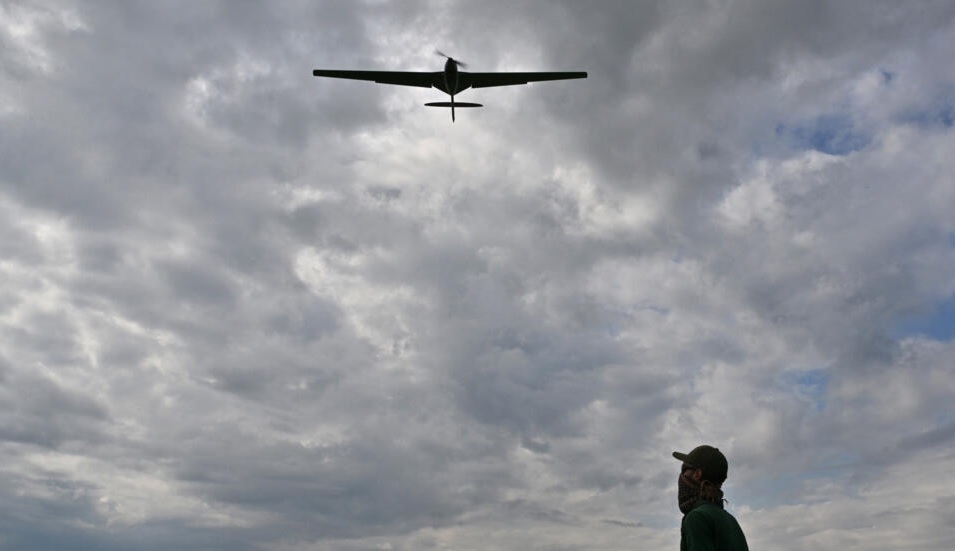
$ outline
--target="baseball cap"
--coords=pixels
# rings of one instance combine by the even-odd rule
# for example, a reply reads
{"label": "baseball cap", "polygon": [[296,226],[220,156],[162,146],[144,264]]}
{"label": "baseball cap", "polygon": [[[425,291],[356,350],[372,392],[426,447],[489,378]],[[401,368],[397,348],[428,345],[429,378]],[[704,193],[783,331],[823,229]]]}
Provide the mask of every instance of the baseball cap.
{"label": "baseball cap", "polygon": [[719,449],[708,445],[702,445],[697,447],[688,453],[673,452],[673,457],[683,462],[694,466],[701,469],[704,474],[704,478],[715,483],[722,483],[726,479],[728,471],[728,463],[726,458]]}

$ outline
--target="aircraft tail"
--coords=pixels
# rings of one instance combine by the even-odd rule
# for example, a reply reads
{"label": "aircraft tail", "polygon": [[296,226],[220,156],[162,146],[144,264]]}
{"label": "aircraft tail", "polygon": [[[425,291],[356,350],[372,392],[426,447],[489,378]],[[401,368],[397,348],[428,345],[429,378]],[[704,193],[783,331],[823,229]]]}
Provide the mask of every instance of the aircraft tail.
{"label": "aircraft tail", "polygon": [[452,120],[454,120],[454,108],[478,108],[484,106],[481,104],[465,102],[430,102],[423,105],[433,107],[444,107],[452,109]]}
{"label": "aircraft tail", "polygon": [[483,107],[482,104],[462,102],[431,102],[424,104],[425,106],[436,107],[445,107],[468,108],[472,108]]}

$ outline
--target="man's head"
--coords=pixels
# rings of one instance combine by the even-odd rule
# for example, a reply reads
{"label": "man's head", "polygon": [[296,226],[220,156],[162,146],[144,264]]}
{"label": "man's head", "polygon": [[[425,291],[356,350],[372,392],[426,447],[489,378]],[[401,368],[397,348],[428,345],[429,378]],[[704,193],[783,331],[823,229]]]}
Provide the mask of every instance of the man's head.
{"label": "man's head", "polygon": [[718,486],[724,482],[728,473],[728,463],[724,455],[717,448],[706,445],[702,445],[687,453],[673,452],[673,457],[683,462],[683,471],[690,470],[699,471],[698,476],[694,476],[698,481],[707,480]]}

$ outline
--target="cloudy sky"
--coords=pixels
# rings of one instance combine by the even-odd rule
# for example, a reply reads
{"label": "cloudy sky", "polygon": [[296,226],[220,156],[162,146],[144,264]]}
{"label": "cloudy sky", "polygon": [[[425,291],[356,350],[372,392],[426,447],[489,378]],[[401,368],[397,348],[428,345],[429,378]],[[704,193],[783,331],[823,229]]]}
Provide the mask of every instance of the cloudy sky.
{"label": "cloudy sky", "polygon": [[[951,2],[752,0],[583,2],[323,1],[244,2],[73,2],[1,0],[0,13],[0,549],[480,550],[676,549],[679,537],[674,451],[706,443],[721,447],[731,462],[726,494],[754,549],[942,549],[955,538],[955,187],[955,5]],[[583,70],[589,79],[467,91],[459,99],[487,105],[457,115],[421,105],[447,98],[437,91],[311,77],[312,68],[440,70],[436,47],[464,60],[473,71]]]}

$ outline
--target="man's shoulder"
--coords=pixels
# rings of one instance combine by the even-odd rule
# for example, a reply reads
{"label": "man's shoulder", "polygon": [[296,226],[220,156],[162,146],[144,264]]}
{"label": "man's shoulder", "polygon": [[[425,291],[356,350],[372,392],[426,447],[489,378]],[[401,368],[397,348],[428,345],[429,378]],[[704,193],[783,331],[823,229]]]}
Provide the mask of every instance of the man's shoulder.
{"label": "man's shoulder", "polygon": [[708,503],[701,503],[692,509],[684,518],[682,528],[682,534],[688,549],[696,548],[693,542],[704,541],[715,543],[717,549],[740,551],[746,551],[748,547],[745,537],[739,524],[733,515],[720,506]]}
{"label": "man's shoulder", "polygon": [[725,522],[729,521],[735,523],[735,517],[723,508],[714,504],[704,502],[699,504],[695,507],[685,516],[685,520],[690,522],[699,521],[706,519],[710,519],[719,522]]}
{"label": "man's shoulder", "polygon": [[715,515],[730,514],[725,509],[715,504],[703,501],[701,501],[687,514],[689,515],[694,514]]}

